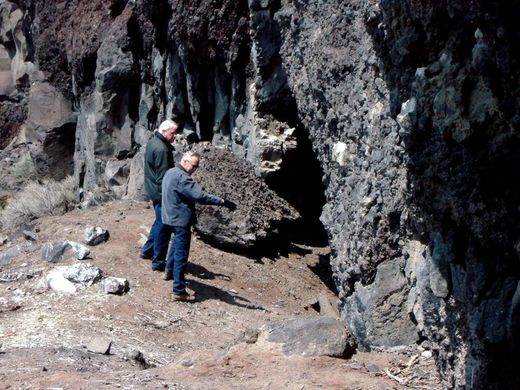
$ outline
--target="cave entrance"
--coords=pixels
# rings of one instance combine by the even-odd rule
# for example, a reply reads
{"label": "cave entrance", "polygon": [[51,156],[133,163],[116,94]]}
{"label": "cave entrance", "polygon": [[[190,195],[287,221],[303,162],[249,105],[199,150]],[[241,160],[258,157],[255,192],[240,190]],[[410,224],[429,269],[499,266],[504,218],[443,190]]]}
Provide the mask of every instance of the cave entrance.
{"label": "cave entrance", "polygon": [[42,145],[44,153],[36,161],[36,166],[39,174],[46,176],[58,181],[62,180],[74,173],[74,166],[73,162],[75,147],[76,123],[68,123],[47,136]]}
{"label": "cave entrance", "polygon": [[326,202],[324,187],[321,180],[322,176],[322,170],[313,149],[306,130],[301,124],[297,124],[295,134],[298,146],[296,150],[289,153],[285,156],[280,170],[268,176],[266,180],[267,185],[287,201],[299,212],[302,217],[301,221],[290,227],[290,240],[296,243],[322,247],[329,245],[327,234],[320,220],[322,209]]}

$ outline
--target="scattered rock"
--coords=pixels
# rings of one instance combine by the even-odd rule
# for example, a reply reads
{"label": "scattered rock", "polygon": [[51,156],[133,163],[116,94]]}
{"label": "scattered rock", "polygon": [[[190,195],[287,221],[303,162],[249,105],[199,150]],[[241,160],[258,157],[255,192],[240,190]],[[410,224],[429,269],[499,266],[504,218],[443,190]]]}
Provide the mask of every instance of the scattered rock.
{"label": "scattered rock", "polygon": [[142,352],[138,350],[134,349],[131,350],[124,353],[123,358],[124,360],[135,361],[141,368],[146,369],[154,366],[155,365],[149,363],[145,358]]}
{"label": "scattered rock", "polygon": [[76,293],[76,288],[74,284],[64,277],[59,270],[52,270],[47,276],[47,287],[55,291],[72,294]]}
{"label": "scattered rock", "polygon": [[65,252],[68,247],[67,241],[61,241],[55,242],[45,244],[42,249],[42,258],[47,261],[52,263],[56,263],[64,258]]}
{"label": "scattered rock", "polygon": [[92,283],[98,280],[102,277],[102,271],[97,267],[88,263],[78,263],[69,266],[59,267],[57,269],[65,278],[73,282]]}
{"label": "scattered rock", "polygon": [[104,292],[108,294],[123,294],[129,290],[129,283],[127,279],[122,278],[110,277],[106,277],[102,282],[102,287]]}
{"label": "scattered rock", "polygon": [[37,241],[37,237],[36,234],[31,231],[27,230],[23,230],[22,233],[25,239],[29,240],[30,241]]}
{"label": "scattered rock", "polygon": [[422,351],[421,356],[427,359],[432,357],[433,356],[431,351],[427,350],[423,352]]}
{"label": "scattered rock", "polygon": [[10,264],[12,260],[20,254],[25,253],[33,252],[36,248],[33,244],[29,242],[30,243],[19,244],[11,247],[4,251],[0,252],[0,266],[4,266]]}
{"label": "scattered rock", "polygon": [[240,333],[239,338],[238,336],[237,342],[244,342],[250,344],[255,344],[258,339],[259,334],[259,330],[257,329],[248,328]]}
{"label": "scattered rock", "polygon": [[310,317],[309,318],[278,321],[265,325],[261,328],[257,343],[273,343],[280,344],[284,355],[321,356],[344,357],[354,352],[354,343],[344,324],[338,320],[330,317]]}
{"label": "scattered rock", "polygon": [[369,364],[367,367],[368,372],[371,373],[381,373],[381,368],[374,364]]}
{"label": "scattered rock", "polygon": [[67,241],[68,245],[71,247],[75,254],[77,259],[80,260],[86,259],[90,253],[90,250],[84,246],[78,243],[71,241]]}
{"label": "scattered rock", "polygon": [[188,360],[183,360],[180,364],[184,367],[191,367],[195,364],[194,363],[191,359],[186,359]]}
{"label": "scattered rock", "polygon": [[107,230],[100,227],[88,227],[85,231],[85,243],[88,245],[94,246],[107,241],[109,237],[109,233]]}
{"label": "scattered rock", "polygon": [[0,283],[5,282],[11,282],[22,279],[30,279],[34,277],[34,274],[30,273],[16,272],[8,272],[6,273],[0,274]]}
{"label": "scattered rock", "polygon": [[87,258],[90,253],[90,250],[84,246],[78,243],[71,241],[55,241],[57,242],[48,243],[43,246],[42,251],[42,258],[47,261],[51,263],[56,263],[72,256],[72,253],[79,261]]}
{"label": "scattered rock", "polygon": [[110,341],[104,338],[101,337],[97,337],[91,340],[90,340],[86,347],[89,352],[108,355],[110,354],[110,350],[112,343],[112,341]]}

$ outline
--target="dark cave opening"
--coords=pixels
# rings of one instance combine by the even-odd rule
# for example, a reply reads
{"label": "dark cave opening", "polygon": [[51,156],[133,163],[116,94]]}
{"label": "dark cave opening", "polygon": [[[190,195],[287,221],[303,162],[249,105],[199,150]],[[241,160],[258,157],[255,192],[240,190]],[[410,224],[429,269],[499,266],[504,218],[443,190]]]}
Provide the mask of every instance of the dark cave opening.
{"label": "dark cave opening", "polygon": [[298,149],[285,155],[282,167],[279,171],[270,175],[266,180],[267,185],[293,206],[301,215],[301,221],[291,226],[289,230],[289,239],[297,243],[315,246],[328,246],[327,234],[319,218],[326,201],[324,194],[325,190],[321,181],[322,171],[309,139],[304,128],[300,125],[296,129],[295,133],[298,144]]}
{"label": "dark cave opening", "polygon": [[63,180],[68,176],[73,174],[74,170],[74,164],[73,159],[75,148],[76,123],[69,123],[56,130],[53,134],[49,134],[43,142],[43,147],[45,159],[41,158],[36,160],[36,166],[40,174],[47,176],[55,180]]}

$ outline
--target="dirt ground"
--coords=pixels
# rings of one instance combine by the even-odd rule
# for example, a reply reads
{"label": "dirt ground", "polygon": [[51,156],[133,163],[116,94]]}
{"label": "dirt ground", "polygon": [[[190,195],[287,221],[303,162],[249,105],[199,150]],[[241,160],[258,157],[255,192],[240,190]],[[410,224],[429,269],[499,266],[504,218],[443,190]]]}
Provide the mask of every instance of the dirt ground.
{"label": "dirt ground", "polygon": [[[38,237],[34,251],[17,257],[0,271],[0,344],[0,389],[274,389],[371,389],[440,388],[432,357],[417,351],[402,353],[357,353],[350,358],[285,356],[280,350],[237,341],[244,330],[257,328],[270,321],[299,317],[320,315],[311,305],[323,293],[334,303],[336,298],[328,287],[327,262],[328,248],[294,246],[292,252],[274,259],[253,259],[217,250],[194,236],[187,277],[189,289],[197,293],[197,303],[178,303],[171,300],[171,282],[162,281],[162,274],[151,271],[149,261],[138,258],[139,243],[153,219],[153,212],[145,202],[115,202],[86,210],[76,210],[60,217],[47,217],[35,222],[34,229]],[[98,283],[83,286],[74,296],[61,293],[46,288],[46,274],[53,267],[41,258],[41,246],[47,242],[66,239],[82,243],[87,226],[100,226],[110,231],[110,240],[92,248],[90,258],[82,261],[98,266],[105,275],[127,278],[131,289],[122,296],[105,294]],[[90,346],[94,343],[112,342],[109,355],[90,352]]]}

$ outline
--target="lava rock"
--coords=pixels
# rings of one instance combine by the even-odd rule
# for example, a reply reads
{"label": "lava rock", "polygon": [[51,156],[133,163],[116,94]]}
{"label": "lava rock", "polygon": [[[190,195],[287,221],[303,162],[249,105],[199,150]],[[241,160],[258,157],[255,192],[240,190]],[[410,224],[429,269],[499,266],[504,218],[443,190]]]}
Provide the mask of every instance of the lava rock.
{"label": "lava rock", "polygon": [[108,294],[123,294],[129,290],[129,283],[127,279],[122,278],[110,277],[106,277],[102,282],[102,287],[104,292]]}
{"label": "lava rock", "polygon": [[86,263],[78,263],[68,266],[58,267],[57,270],[67,279],[73,282],[84,283],[92,283],[98,280],[102,277],[102,271],[97,267],[93,265]]}
{"label": "lava rock", "polygon": [[5,250],[0,252],[0,266],[4,266],[10,264],[12,260],[21,254],[26,253],[33,252],[37,248],[31,242],[15,245]]}
{"label": "lava rock", "polygon": [[194,177],[208,192],[237,203],[237,208],[233,213],[223,207],[197,205],[197,223],[194,228],[202,237],[219,246],[232,248],[240,250],[252,250],[268,242],[271,248],[276,247],[276,242],[282,239],[283,227],[295,221],[300,217],[297,211],[273,191],[269,189],[264,182],[253,174],[253,167],[247,162],[238,158],[229,151],[207,144],[198,144],[195,150],[201,154],[201,168],[195,172]]}
{"label": "lava rock", "polygon": [[323,356],[344,357],[354,353],[354,343],[344,324],[338,320],[330,317],[320,316],[322,317],[303,318],[293,319],[273,322],[263,326],[260,330],[257,343],[261,344],[266,343],[272,343],[280,345],[284,354],[288,356],[292,355],[313,356]]}
{"label": "lava rock", "polygon": [[101,354],[109,355],[112,343],[112,341],[110,341],[102,337],[96,337],[89,341],[86,347],[89,352],[91,352]]}
{"label": "lava rock", "polygon": [[78,243],[71,241],[55,241],[57,242],[48,243],[43,246],[42,251],[42,258],[47,261],[51,263],[55,263],[61,261],[74,255],[78,260],[82,260],[86,258],[90,254],[90,250],[82,245]]}
{"label": "lava rock", "polygon": [[94,246],[107,241],[109,237],[109,231],[100,227],[87,227],[85,230],[85,243],[88,245]]}

